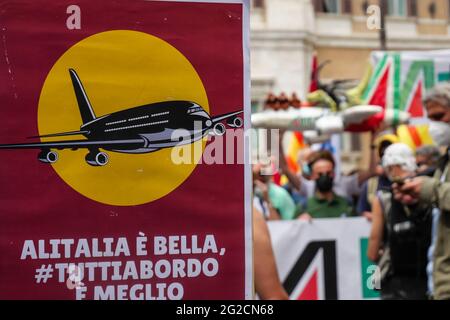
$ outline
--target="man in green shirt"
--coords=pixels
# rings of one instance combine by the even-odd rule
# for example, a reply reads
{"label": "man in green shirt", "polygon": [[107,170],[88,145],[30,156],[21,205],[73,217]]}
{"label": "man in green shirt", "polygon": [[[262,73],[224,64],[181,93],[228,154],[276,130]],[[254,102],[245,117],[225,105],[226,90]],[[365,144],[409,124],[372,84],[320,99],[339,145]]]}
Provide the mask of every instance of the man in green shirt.
{"label": "man in green shirt", "polygon": [[349,216],[353,215],[353,210],[348,201],[344,198],[332,193],[326,196],[320,193],[316,193],[315,196],[308,199],[306,204],[303,208],[302,212],[304,212],[301,218],[307,220],[319,218],[339,218],[345,216]]}
{"label": "man in green shirt", "polygon": [[335,173],[334,175],[335,164],[333,156],[328,152],[318,152],[311,157],[309,164],[310,169],[315,175],[315,190],[314,195],[308,198],[306,205],[301,212],[304,212],[300,217],[301,220],[310,220],[314,218],[335,218],[345,216],[349,216],[353,214],[353,210],[347,199],[337,195],[333,190]]}

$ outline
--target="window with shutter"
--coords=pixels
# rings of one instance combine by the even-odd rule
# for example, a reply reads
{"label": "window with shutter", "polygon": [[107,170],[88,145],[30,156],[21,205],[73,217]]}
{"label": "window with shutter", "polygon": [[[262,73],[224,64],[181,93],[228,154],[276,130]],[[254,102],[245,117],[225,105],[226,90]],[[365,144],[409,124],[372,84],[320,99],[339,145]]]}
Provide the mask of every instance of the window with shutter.
{"label": "window with shutter", "polygon": [[263,9],[265,5],[264,0],[252,0],[252,7],[256,9]]}
{"label": "window with shutter", "polygon": [[342,0],[342,13],[345,14],[351,14],[352,12],[352,0]]}
{"label": "window with shutter", "polygon": [[346,0],[315,0],[314,3],[314,7],[316,12],[328,13],[333,14],[340,14],[343,10],[343,2]]}
{"label": "window with shutter", "polygon": [[417,11],[417,0],[408,0],[408,16],[412,17],[416,17],[418,12]]}
{"label": "window with shutter", "polygon": [[313,0],[313,3],[315,12],[323,12],[323,1],[321,0]]}
{"label": "window with shutter", "polygon": [[388,14],[389,16],[404,17],[406,16],[407,12],[406,0],[389,0],[387,1],[388,5],[387,8]]}

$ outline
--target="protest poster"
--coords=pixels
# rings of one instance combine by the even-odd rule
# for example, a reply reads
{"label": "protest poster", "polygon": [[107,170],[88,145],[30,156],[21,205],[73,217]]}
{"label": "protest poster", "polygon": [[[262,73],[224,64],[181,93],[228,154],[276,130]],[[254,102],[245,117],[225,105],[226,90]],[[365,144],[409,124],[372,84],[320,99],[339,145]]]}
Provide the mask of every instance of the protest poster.
{"label": "protest poster", "polygon": [[250,167],[244,163],[248,148],[244,148],[244,131],[249,125],[249,94],[248,1],[76,1],[19,1],[2,1],[0,9],[0,24],[2,55],[0,62],[0,116],[3,121],[0,131],[1,224],[0,229],[0,299],[129,299],[150,300],[207,299],[243,299],[252,297],[252,250],[251,246]]}

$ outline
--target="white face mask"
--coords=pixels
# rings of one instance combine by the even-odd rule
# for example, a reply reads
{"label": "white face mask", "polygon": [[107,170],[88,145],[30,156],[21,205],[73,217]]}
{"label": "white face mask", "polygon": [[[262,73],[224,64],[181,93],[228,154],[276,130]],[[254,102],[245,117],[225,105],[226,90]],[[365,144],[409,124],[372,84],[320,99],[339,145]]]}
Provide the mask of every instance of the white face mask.
{"label": "white face mask", "polygon": [[450,124],[442,122],[432,121],[430,124],[429,128],[429,132],[434,141],[437,145],[442,147],[446,147],[450,146]]}

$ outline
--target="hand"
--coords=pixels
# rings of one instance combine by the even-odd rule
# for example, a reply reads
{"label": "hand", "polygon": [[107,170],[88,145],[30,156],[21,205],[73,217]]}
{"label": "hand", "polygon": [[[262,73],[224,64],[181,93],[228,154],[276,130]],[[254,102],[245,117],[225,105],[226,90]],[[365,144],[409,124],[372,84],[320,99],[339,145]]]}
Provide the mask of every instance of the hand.
{"label": "hand", "polygon": [[420,194],[422,190],[423,178],[420,177],[409,180],[406,180],[404,184],[400,185],[396,183],[393,186],[394,198],[402,203],[406,205],[413,205],[418,203]]}
{"label": "hand", "polygon": [[263,200],[269,204],[270,204],[269,194],[268,192],[268,188],[267,184],[264,183],[258,180],[255,180],[254,182],[255,186],[259,188],[261,190],[263,198]]}
{"label": "hand", "polygon": [[364,217],[370,222],[373,220],[373,213],[371,212],[365,212],[361,215]]}
{"label": "hand", "polygon": [[303,213],[298,219],[298,220],[303,221],[312,222],[313,219],[309,213]]}

